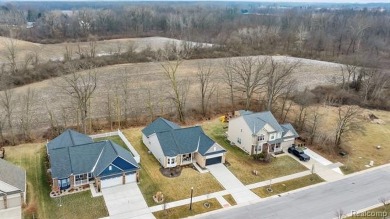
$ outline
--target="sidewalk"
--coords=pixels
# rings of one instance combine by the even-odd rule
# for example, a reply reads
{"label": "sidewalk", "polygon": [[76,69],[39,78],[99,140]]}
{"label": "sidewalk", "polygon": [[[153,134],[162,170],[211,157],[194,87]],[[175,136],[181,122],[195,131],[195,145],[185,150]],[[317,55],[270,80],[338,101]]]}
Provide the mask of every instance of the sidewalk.
{"label": "sidewalk", "polygon": [[236,201],[238,205],[248,203],[255,202],[260,200],[260,197],[259,197],[251,191],[240,181],[226,168],[224,164],[216,164],[208,166],[208,168],[210,172],[218,181],[233,197]]}
{"label": "sidewalk", "polygon": [[[272,184],[281,182],[294,179],[297,178],[309,175],[311,174],[311,171],[309,170],[305,170],[307,171],[300,172],[293,174],[272,179]],[[246,186],[249,189],[254,189],[260,187],[266,186],[270,184],[270,180],[266,180],[261,182],[251,184]]]}

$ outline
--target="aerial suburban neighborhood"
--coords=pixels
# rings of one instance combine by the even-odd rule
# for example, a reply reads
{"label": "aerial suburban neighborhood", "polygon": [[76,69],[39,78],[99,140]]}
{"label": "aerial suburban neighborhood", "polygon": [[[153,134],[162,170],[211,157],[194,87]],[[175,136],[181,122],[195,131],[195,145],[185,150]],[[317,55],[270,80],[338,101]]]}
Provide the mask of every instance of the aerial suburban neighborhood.
{"label": "aerial suburban neighborhood", "polygon": [[295,219],[390,218],[390,4],[387,0],[261,1],[42,1],[0,0],[0,219],[42,219],[65,218],[99,219],[246,218]]}

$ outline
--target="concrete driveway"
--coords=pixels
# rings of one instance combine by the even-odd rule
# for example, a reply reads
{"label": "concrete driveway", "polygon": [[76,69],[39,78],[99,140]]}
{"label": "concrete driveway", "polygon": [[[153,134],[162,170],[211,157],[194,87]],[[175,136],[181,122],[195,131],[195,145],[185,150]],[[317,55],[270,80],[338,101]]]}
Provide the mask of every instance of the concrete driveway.
{"label": "concrete driveway", "polygon": [[237,204],[241,204],[255,202],[260,200],[260,198],[252,192],[235,177],[224,165],[225,164],[215,164],[213,165],[207,166],[210,172],[219,182],[233,197],[236,200]]}
{"label": "concrete driveway", "polygon": [[16,207],[0,210],[0,218],[13,219],[20,219],[22,218],[22,214],[21,207],[19,206],[17,207]]}
{"label": "concrete driveway", "polygon": [[111,219],[119,219],[142,218],[147,219],[151,218],[155,218],[149,209],[145,201],[141,192],[138,187],[137,183],[128,183],[130,184],[120,185],[116,186],[102,189],[103,196]]}

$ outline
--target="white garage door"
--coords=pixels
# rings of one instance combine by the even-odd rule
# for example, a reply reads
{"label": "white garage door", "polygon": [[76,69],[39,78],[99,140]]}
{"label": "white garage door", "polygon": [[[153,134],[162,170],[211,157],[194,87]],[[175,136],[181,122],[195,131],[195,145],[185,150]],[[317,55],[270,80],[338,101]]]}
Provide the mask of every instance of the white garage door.
{"label": "white garage door", "polygon": [[105,188],[117,185],[121,185],[122,183],[122,176],[118,176],[120,177],[117,177],[106,179],[101,180],[101,188]]}
{"label": "white garage door", "polygon": [[136,174],[134,173],[130,174],[127,174],[126,177],[126,183],[135,182],[136,180]]}

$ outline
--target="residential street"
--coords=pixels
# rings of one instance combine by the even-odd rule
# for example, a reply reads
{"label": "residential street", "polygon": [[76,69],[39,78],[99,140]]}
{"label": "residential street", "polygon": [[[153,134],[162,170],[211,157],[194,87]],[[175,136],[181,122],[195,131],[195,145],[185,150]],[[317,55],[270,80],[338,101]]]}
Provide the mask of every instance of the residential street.
{"label": "residential street", "polygon": [[328,219],[336,217],[336,211],[342,209],[345,214],[351,213],[354,210],[359,210],[379,203],[378,199],[381,197],[390,197],[390,165],[363,173],[354,175],[341,180],[336,181],[317,186],[312,188],[286,194],[281,197],[277,197],[264,200],[254,204],[233,208],[216,211],[202,215],[195,216],[197,218],[289,218]]}

